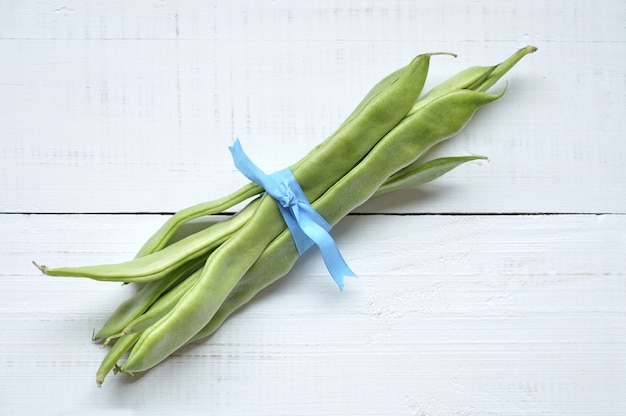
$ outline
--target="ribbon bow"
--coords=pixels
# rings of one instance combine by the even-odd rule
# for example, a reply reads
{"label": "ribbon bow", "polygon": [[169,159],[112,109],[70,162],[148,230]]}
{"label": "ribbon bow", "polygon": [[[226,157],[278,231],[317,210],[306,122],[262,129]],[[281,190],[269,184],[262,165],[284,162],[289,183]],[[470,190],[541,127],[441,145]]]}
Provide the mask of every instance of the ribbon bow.
{"label": "ribbon bow", "polygon": [[344,287],[343,280],[344,276],[356,277],[341,255],[335,242],[329,233],[331,226],[311,205],[289,167],[269,175],[266,174],[252,162],[244,152],[238,138],[230,149],[236,168],[250,180],[262,186],[268,194],[276,200],[279,209],[291,233],[300,256],[314,244],[318,246],[327,268],[340,290]]}

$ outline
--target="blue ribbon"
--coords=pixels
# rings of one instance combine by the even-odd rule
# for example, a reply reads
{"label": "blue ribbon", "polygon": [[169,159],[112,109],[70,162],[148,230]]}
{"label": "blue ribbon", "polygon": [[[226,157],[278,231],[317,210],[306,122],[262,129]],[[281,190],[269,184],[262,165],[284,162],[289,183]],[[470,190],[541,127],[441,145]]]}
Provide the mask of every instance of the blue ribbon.
{"label": "blue ribbon", "polygon": [[244,152],[238,138],[230,149],[235,165],[247,178],[263,187],[267,193],[275,199],[279,209],[292,235],[299,254],[301,255],[314,244],[318,246],[328,270],[340,289],[343,290],[343,276],[356,277],[341,255],[334,240],[329,233],[331,226],[311,205],[289,167],[269,175],[265,173],[252,162]]}

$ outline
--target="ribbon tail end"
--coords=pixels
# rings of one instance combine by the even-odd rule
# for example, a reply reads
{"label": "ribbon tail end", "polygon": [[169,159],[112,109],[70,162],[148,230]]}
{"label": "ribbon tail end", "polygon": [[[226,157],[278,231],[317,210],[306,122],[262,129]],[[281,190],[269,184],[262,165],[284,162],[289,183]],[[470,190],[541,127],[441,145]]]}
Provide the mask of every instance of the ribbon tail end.
{"label": "ribbon tail end", "polygon": [[357,275],[348,268],[345,269],[343,273],[338,274],[334,273],[336,274],[331,273],[331,275],[336,283],[341,293],[344,289],[344,279],[345,277],[349,277],[358,278],[358,275]]}

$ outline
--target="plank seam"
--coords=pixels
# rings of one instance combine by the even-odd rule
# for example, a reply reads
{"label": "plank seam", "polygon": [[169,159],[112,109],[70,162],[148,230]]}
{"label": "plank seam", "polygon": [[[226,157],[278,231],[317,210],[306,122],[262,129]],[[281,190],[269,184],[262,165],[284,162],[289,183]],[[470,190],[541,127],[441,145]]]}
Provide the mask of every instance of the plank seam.
{"label": "plank seam", "polygon": [[[448,216],[595,216],[616,215],[614,216],[626,215],[626,212],[543,212],[539,211],[519,212],[460,212],[450,211],[448,212],[420,212],[414,213],[392,212],[354,212],[347,215],[350,216]],[[119,212],[10,212],[0,212],[0,215],[21,215],[25,216],[48,215],[61,215],[110,216],[143,215],[154,215],[171,216],[177,213],[168,211],[156,212],[141,211],[135,212],[130,211],[126,212],[121,211]],[[214,215],[232,216],[238,212],[235,211],[227,211]]]}

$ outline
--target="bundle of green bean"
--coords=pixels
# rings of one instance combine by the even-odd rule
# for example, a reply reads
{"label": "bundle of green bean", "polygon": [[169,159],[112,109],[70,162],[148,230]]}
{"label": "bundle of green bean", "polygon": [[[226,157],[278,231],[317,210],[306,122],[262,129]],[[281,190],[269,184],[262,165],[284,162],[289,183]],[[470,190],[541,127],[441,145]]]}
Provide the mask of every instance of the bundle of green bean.
{"label": "bundle of green bean", "polygon": [[[260,291],[288,273],[300,256],[274,200],[258,185],[250,183],[228,197],[184,209],[173,216],[145,243],[134,259],[123,263],[80,267],[52,268],[37,265],[46,275],[82,277],[105,281],[145,283],[137,293],[120,305],[94,337],[105,345],[113,343],[96,374],[98,386],[110,371],[134,374],[148,370],[185,345],[211,335],[236,310],[248,302]],[[332,225],[370,198],[401,189],[418,186],[440,176],[464,162],[483,158],[478,156],[450,157],[424,161],[424,154],[435,145],[459,132],[479,108],[498,99],[504,93],[492,94],[485,92],[522,58],[537,49],[529,46],[519,50],[499,65],[471,67],[447,80],[420,97],[433,53],[419,55],[409,65],[394,72],[376,84],[337,131],[290,168],[314,208]],[[193,220],[208,216],[217,219],[208,226],[178,240],[174,235]],[[252,199],[240,212],[231,216],[214,216],[248,199]],[[128,351],[128,357],[122,365],[117,364]]]}

